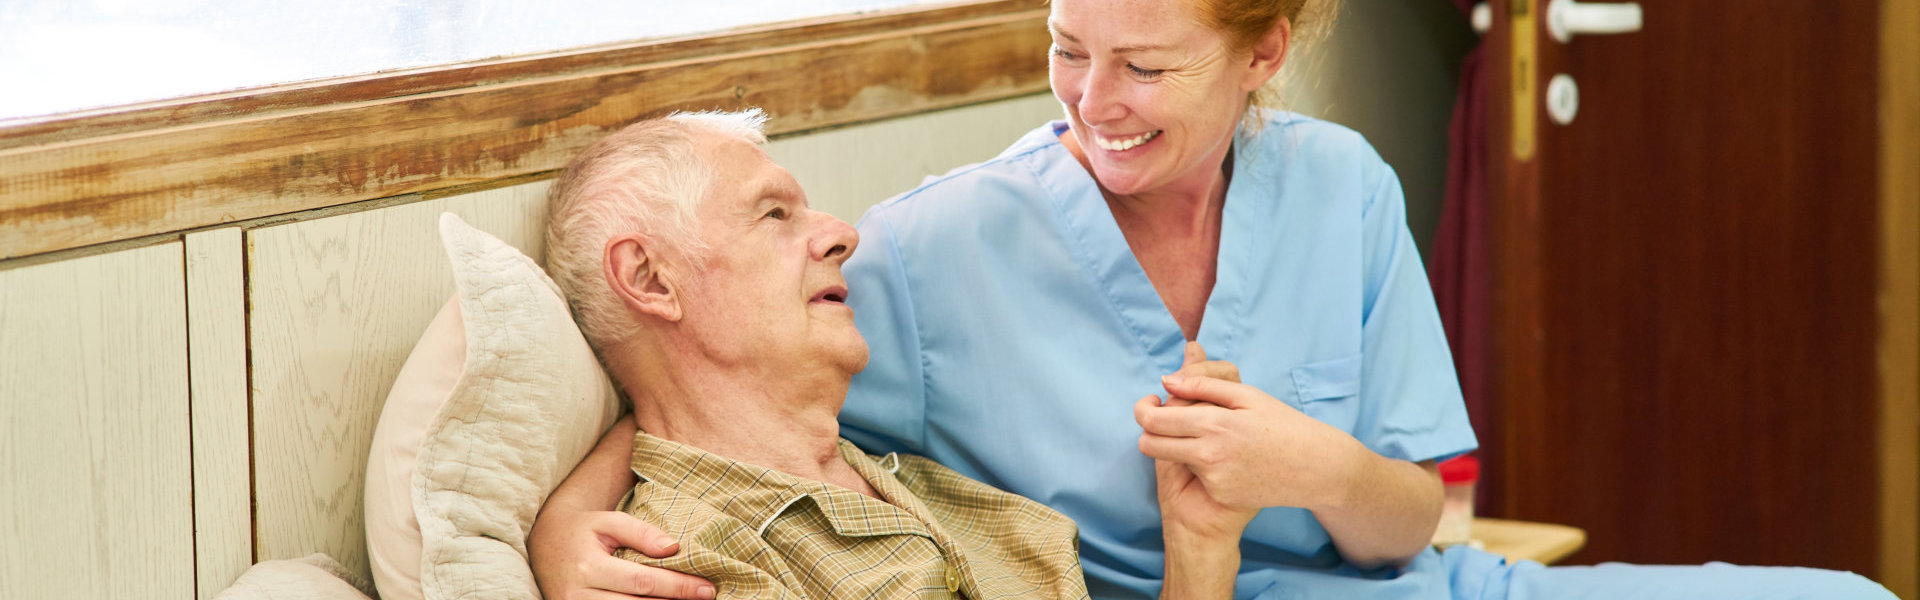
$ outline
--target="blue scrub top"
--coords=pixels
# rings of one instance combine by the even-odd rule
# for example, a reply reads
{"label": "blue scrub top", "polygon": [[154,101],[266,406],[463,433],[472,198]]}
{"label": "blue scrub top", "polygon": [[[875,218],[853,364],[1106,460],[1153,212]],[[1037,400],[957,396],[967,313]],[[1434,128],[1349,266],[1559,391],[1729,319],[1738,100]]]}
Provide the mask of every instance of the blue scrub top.
{"label": "blue scrub top", "polygon": [[[1184,337],[1133,254],[1090,175],[1057,140],[1063,121],[1039,127],[989,162],[956,169],[869,210],[858,225],[862,245],[845,266],[858,327],[871,347],[870,364],[854,381],[841,417],[845,435],[869,451],[920,453],[976,479],[1045,503],[1079,523],[1083,566],[1096,598],[1156,597],[1165,568],[1152,462],[1138,451],[1132,404],[1143,395],[1164,393],[1158,378],[1181,367]],[[1394,172],[1358,134],[1344,127],[1288,113],[1270,112],[1259,132],[1239,132],[1220,236],[1216,279],[1198,337],[1211,358],[1238,364],[1244,381],[1323,422],[1340,427],[1383,456],[1414,461],[1449,457],[1476,448],[1428,282],[1405,222],[1404,197]],[[1449,596],[1446,569],[1431,549],[1402,571],[1360,572],[1343,564],[1323,527],[1303,508],[1264,509],[1246,530],[1236,597],[1443,598]]]}

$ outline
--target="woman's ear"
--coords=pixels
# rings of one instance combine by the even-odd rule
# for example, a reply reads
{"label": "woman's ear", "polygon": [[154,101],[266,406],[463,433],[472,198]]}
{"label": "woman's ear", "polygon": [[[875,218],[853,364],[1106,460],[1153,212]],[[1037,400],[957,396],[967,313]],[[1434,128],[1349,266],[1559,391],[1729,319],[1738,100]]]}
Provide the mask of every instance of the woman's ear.
{"label": "woman's ear", "polygon": [[609,240],[604,249],[604,262],[607,282],[616,297],[631,311],[652,316],[675,323],[682,318],[682,308],[675,284],[667,277],[657,253],[649,252],[647,241],[638,234],[620,234]]}
{"label": "woman's ear", "polygon": [[1283,17],[1278,20],[1273,28],[1252,47],[1250,69],[1241,86],[1244,92],[1250,92],[1263,86],[1277,74],[1282,66],[1290,48],[1291,34],[1291,21]]}

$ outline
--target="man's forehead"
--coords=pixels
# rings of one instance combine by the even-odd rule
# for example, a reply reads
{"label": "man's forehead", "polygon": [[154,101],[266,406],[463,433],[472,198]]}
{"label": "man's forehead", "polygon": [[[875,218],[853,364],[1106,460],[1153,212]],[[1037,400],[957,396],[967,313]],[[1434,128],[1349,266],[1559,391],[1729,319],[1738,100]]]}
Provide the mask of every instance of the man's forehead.
{"label": "man's forehead", "polygon": [[749,210],[763,199],[777,197],[799,197],[800,189],[790,174],[771,160],[760,145],[730,136],[708,133],[701,142],[701,151],[710,166],[714,179],[709,189],[716,208],[728,211]]}

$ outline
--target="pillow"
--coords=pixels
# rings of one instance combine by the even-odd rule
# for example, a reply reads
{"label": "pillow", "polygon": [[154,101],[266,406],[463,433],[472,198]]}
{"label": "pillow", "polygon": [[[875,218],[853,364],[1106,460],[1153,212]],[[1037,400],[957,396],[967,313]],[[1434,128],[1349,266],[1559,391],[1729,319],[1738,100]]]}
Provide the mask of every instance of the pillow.
{"label": "pillow", "polygon": [[620,415],[620,406],[610,382],[574,323],[557,287],[531,258],[449,213],[441,215],[440,230],[456,283],[456,294],[430,324],[403,367],[387,399],[369,456],[366,503],[369,551],[377,585],[383,599],[483,597],[540,598],[526,558],[525,539],[540,505]]}
{"label": "pillow", "polygon": [[335,560],[325,554],[314,554],[298,559],[265,561],[252,566],[229,587],[215,596],[215,600],[368,600],[368,589],[363,581],[353,576]]}

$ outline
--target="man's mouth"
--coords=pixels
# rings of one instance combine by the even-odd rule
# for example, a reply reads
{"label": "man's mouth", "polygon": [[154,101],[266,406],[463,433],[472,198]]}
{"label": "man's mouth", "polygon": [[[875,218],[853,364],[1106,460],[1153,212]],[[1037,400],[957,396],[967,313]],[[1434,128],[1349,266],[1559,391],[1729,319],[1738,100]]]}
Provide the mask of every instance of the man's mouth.
{"label": "man's mouth", "polygon": [[828,287],[818,292],[810,299],[810,303],[816,303],[823,302],[837,304],[844,304],[847,297],[847,289],[843,286],[836,285]]}

